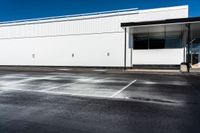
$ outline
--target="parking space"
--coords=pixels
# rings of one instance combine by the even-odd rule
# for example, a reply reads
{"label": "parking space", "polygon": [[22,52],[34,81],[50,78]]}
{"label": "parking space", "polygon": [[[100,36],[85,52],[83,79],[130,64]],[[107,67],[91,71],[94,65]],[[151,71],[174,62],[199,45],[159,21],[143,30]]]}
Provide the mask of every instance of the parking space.
{"label": "parking space", "polygon": [[[5,73],[0,75],[0,87],[1,93],[7,92],[18,91],[22,91],[52,94],[91,97],[116,98],[130,100],[148,101],[153,102],[180,103],[191,102],[195,99],[196,103],[199,100],[198,93],[195,92],[191,86],[191,85],[182,75],[154,74],[140,74],[136,73],[132,74],[131,73],[123,74],[107,73],[107,70],[96,69],[92,69],[88,72],[75,73],[69,69],[59,69],[59,71],[51,72],[35,73],[31,72],[13,73]],[[190,98],[191,95],[194,98]]]}
{"label": "parking space", "polygon": [[112,97],[121,90],[132,82],[133,79],[126,78],[120,77],[111,77],[102,75],[98,76],[98,73],[94,74],[86,74],[80,75],[69,73],[57,73],[53,72],[55,73],[46,73],[45,75],[24,73],[25,74],[7,74],[1,75],[0,80],[1,87],[0,90],[3,91],[25,91],[42,93],[61,94],[80,96],[106,97]]}
{"label": "parking space", "polygon": [[83,133],[89,132],[94,133],[126,133],[139,132],[144,133],[149,132],[177,133],[200,132],[200,93],[199,84],[200,74],[194,74],[168,73],[129,72],[125,72],[121,70],[91,69],[86,70],[84,69],[60,69],[51,71],[4,71],[0,70],[0,132],[6,133],[21,132],[39,133],[48,132],[60,132]]}

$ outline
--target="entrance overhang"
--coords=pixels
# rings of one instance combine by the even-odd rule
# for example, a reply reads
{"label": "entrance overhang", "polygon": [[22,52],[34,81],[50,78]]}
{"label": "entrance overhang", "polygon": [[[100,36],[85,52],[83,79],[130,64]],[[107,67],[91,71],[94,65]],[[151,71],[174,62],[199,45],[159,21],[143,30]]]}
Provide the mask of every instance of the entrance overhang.
{"label": "entrance overhang", "polygon": [[[135,22],[133,22],[121,23],[121,27],[124,29],[125,29],[126,33],[132,34],[147,33],[161,32],[166,33],[175,31],[178,32],[183,32],[181,33],[185,34],[185,44],[183,44],[183,46],[186,50],[186,52],[184,56],[186,56],[186,61],[189,65],[190,59],[190,45],[196,41],[199,41],[200,39],[200,17],[195,17],[191,18],[170,19],[154,21]],[[188,69],[189,71],[189,66]],[[125,38],[126,40],[126,37]]]}
{"label": "entrance overhang", "polygon": [[[127,30],[129,33],[133,33],[150,32],[159,32],[182,31],[188,31],[188,25],[191,25],[191,32],[199,31],[200,29],[200,17],[195,17],[191,18],[187,18],[171,19],[170,19],[154,21],[135,22],[120,23],[122,28],[127,28]],[[192,34],[191,35],[192,37]]]}
{"label": "entrance overhang", "polygon": [[133,22],[121,23],[121,27],[123,28],[128,27],[134,27],[149,26],[153,26],[164,25],[179,24],[184,24],[199,23],[200,21],[200,17],[194,17],[192,18],[187,18],[171,19],[162,20],[154,21],[149,21],[137,22]]}

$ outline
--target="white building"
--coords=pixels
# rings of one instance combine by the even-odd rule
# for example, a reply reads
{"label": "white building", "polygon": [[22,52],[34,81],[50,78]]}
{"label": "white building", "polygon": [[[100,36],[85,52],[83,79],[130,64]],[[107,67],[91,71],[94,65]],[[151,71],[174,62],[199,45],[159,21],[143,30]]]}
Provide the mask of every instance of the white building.
{"label": "white building", "polygon": [[[138,10],[134,9],[124,10],[78,15],[49,18],[30,20],[19,21],[0,23],[0,65],[13,66],[65,66],[98,67],[128,67],[146,65],[146,66],[157,65],[161,66],[174,65],[180,65],[180,63],[185,61],[186,56],[184,47],[187,42],[186,36],[187,31],[183,29],[183,24],[187,19],[183,23],[182,18],[188,18],[188,6],[179,6],[175,7],[161,8],[146,10]],[[160,21],[175,20],[181,20],[181,23],[178,21],[174,24],[168,23],[163,23],[159,24]]]}

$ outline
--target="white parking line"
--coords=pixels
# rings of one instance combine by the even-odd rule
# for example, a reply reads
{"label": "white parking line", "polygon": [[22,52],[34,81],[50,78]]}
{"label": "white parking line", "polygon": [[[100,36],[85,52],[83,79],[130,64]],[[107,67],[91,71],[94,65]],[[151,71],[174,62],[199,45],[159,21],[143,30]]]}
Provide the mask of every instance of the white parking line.
{"label": "white parking line", "polygon": [[56,70],[65,71],[69,71],[73,69],[58,69]]}
{"label": "white parking line", "polygon": [[100,97],[105,98],[109,98],[107,96],[103,95],[97,95],[99,96],[95,95],[90,95],[77,93],[63,92],[59,91],[61,92],[52,91],[48,91],[36,90],[25,89],[27,90],[23,89],[14,88],[7,90],[8,89],[3,90],[3,92],[2,93],[6,91],[15,91],[30,92],[43,93],[57,95],[63,95],[76,96],[91,97],[95,97],[96,98]]}
{"label": "white parking line", "polygon": [[49,88],[41,90],[39,91],[49,91],[59,88],[63,87],[68,86],[74,85],[78,83],[97,83],[95,82],[99,83],[98,82],[102,83],[100,82],[107,82],[103,80],[107,79],[108,78],[104,78],[100,80],[99,79],[95,80],[94,78],[79,78],[75,80],[77,81],[76,82],[70,83],[68,83],[64,84]]}
{"label": "white parking line", "polygon": [[114,97],[126,89],[138,80],[133,80],[133,81],[124,87],[123,88],[112,95],[109,97]]}
{"label": "white parking line", "polygon": [[[55,76],[45,76],[43,77],[27,77],[27,79],[21,79],[14,81],[8,82],[4,81],[0,81],[1,86],[2,85],[7,85],[5,86],[16,84],[18,84],[31,81],[36,80],[49,79],[53,78]],[[15,78],[15,76],[12,76],[12,78]]]}
{"label": "white parking line", "polygon": [[65,85],[60,85],[53,87],[45,89],[39,90],[42,91],[51,91],[51,90],[63,87],[67,86],[67,84],[63,84]]}
{"label": "white parking line", "polygon": [[61,85],[60,85],[53,87],[41,90],[39,91],[49,91],[59,88],[71,85],[78,83],[79,82],[72,82],[74,83],[69,83]]}
{"label": "white parking line", "polygon": [[92,71],[99,72],[104,72],[108,70],[102,69],[96,69]]}

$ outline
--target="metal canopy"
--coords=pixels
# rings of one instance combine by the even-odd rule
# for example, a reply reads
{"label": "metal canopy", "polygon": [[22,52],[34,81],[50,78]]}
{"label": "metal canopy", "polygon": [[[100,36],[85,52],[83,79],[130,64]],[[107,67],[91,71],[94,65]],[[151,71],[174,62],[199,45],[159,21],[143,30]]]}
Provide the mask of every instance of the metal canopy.
{"label": "metal canopy", "polygon": [[155,25],[144,25],[136,26],[124,27],[127,28],[127,32],[131,34],[146,33],[163,32],[187,32],[188,30],[188,29],[187,25],[190,24],[190,28],[191,32],[190,34],[191,38],[200,38],[200,21],[196,21],[194,22],[193,20],[193,24],[190,20],[190,23],[172,23],[174,24],[168,23],[160,25],[159,24]]}
{"label": "metal canopy", "polygon": [[171,19],[162,20],[154,21],[149,21],[137,22],[133,22],[121,23],[121,27],[125,28],[126,27],[137,27],[146,26],[159,25],[163,25],[178,24],[184,24],[193,23],[200,22],[200,17],[193,17],[191,18],[187,18]]}

